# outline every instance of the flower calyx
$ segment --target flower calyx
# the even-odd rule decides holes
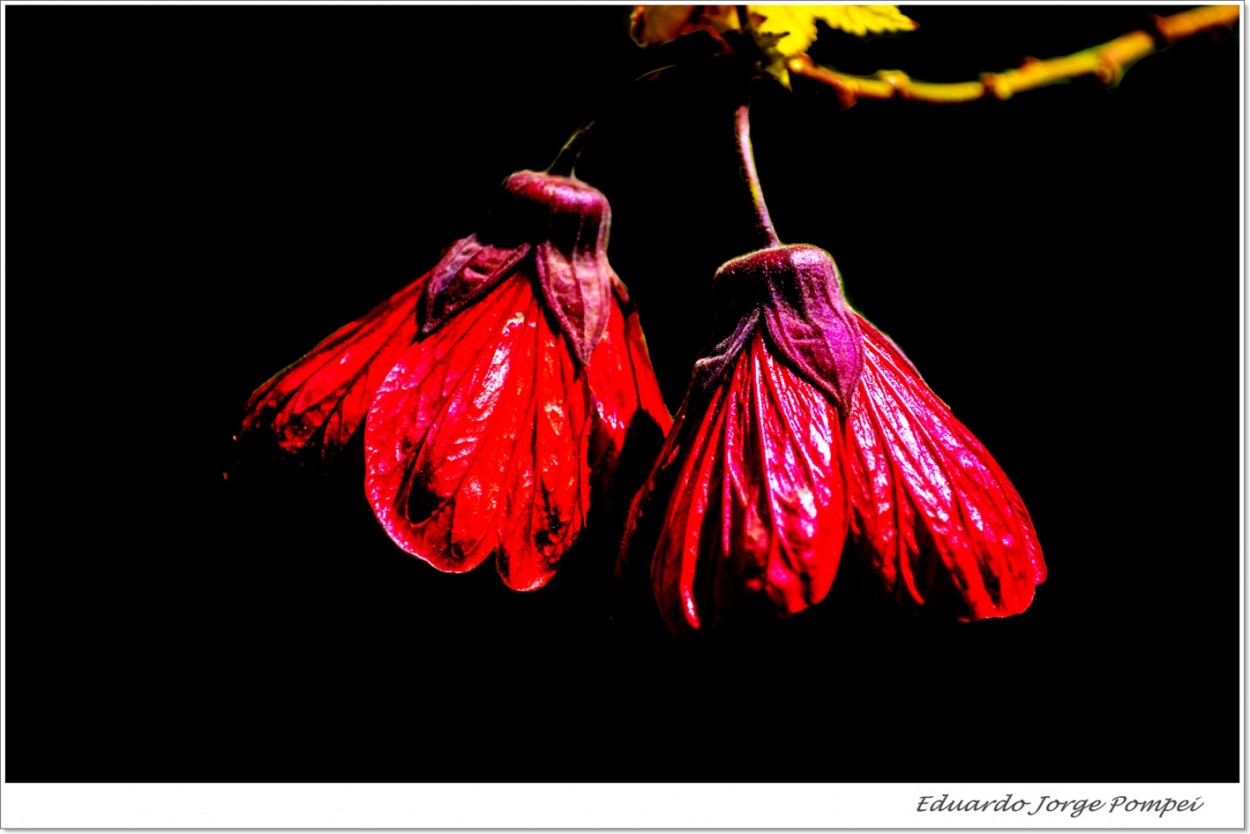
[[[431,334],[456,313],[492,289],[527,257],[533,257],[534,273],[541,294],[580,363],[585,366],[607,327],[612,283],[606,248],[611,213],[606,197],[594,187],[574,178],[523,170],[506,178],[493,211],[480,231],[453,244],[431,276],[417,309],[422,338]]]
[[[843,296],[838,271],[829,253],[812,245],[788,245],[763,249],[732,259],[721,266],[713,281],[713,298],[717,345],[695,364],[694,382],[704,392],[712,388],[758,327],[762,328],[774,350],[792,365],[794,370],[825,394],[846,417],[850,412],[852,398],[864,363],[860,329]]]

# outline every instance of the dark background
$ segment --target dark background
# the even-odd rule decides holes
[[[745,249],[750,216],[735,169],[729,99],[713,69],[674,70],[642,85],[630,80],[688,53],[640,51],[627,38],[627,8],[13,7],[7,8],[7,774],[9,781],[1237,781],[1238,721],[1239,42],[1203,36],[1140,62],[1114,92],[1088,80],[992,102],[942,107],[870,100],[843,112],[832,95],[797,81],[793,95],[757,89],[754,133],[761,176],[782,240],[820,244],[837,257],[851,302],[902,345],[937,392],[994,454],[1029,506],[1052,574],[1026,615],[968,625],[893,618],[835,590],[829,601],[750,641],[672,646],[623,635],[606,617],[604,579],[613,543],[588,540],[545,590],[509,593],[488,566],[466,576],[444,576],[392,546],[364,501],[359,460],[306,470],[235,457],[229,440],[253,387],[430,266],[447,243],[472,231],[508,172],[546,166],[570,132],[595,115],[602,127],[577,170],[613,202],[612,263],[635,295],[665,393],[675,411],[708,326],[707,289],[716,266]],[[865,43],[825,32],[816,54],[852,72],[898,67],[927,80],[960,80],[1105,41],[1147,23],[1141,7],[906,7],[920,31]]]

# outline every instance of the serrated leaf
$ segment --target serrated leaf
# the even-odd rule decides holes
[[[832,28],[841,30],[856,36],[914,30],[918,25],[898,10],[894,5],[755,5],[747,7],[755,29],[761,33],[781,35],[775,47],[783,58],[790,58],[806,51],[817,36],[816,21],[822,21]]]
[[[892,5],[757,5],[746,7],[755,46],[763,57],[763,67],[783,84],[789,87],[788,59],[804,53],[817,37],[817,22],[822,21],[829,26],[857,36],[914,30],[918,25]],[[631,15],[631,33],[636,43],[643,46],[662,44],[696,31],[707,32],[720,41],[727,51],[733,51],[723,37],[727,32],[743,29],[735,5],[637,5]]]

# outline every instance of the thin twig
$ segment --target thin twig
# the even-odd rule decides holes
[[[547,170],[547,173],[559,176],[573,176],[574,170],[595,123],[593,119],[574,131]]]
[[[1203,7],[1165,17],[1154,16],[1155,32],[1135,31],[1108,42],[1068,56],[1043,60],[1027,59],[1020,68],[999,73],[984,73],[978,81],[939,83],[918,81],[897,70],[880,71],[872,76],[848,75],[816,64],[805,54],[790,59],[786,64],[790,72],[835,88],[846,107],[861,98],[884,99],[897,98],[942,104],[974,101],[989,96],[1003,101],[1017,93],[1093,74],[1106,84],[1115,84],[1133,63],[1177,41],[1205,31],[1235,24],[1241,14],[1239,5]]]
[[[746,177],[756,214],[756,227],[765,245],[771,247],[779,246],[780,242],[776,234],[765,202],[756,167],[750,137],[749,105],[744,104],[736,109],[736,122],[737,144],[743,171]]]

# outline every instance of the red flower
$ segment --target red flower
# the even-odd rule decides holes
[[[900,350],[862,317],[858,322],[864,335],[864,365],[850,418],[854,437],[854,530],[861,552],[878,575],[885,591],[903,604],[969,619],[1004,616],[1023,612],[1033,600],[1035,586],[1046,579],[1046,569],[1034,527],[1019,495],[989,453],[927,386]]]
[[[754,610],[785,617],[825,598],[835,577],[848,529],[859,553],[888,595],[906,606],[965,619],[1010,615],[1026,610],[1046,572],[1032,523],[1020,497],[986,450],[937,398],[894,344],[845,305],[833,260],[816,247],[792,246],[763,250],[726,263],[717,274],[713,290],[720,343],[696,364],[694,381],[652,473],[633,504],[617,571],[625,583],[645,571],[668,628],[677,633],[719,625]]]
[[[862,361],[859,328],[844,302],[832,261],[824,251],[807,245],[764,249],[726,263],[713,282],[716,322],[723,339],[696,364],[692,386],[648,480],[633,504],[618,570],[623,577],[647,569],[662,616],[674,632],[706,628],[758,612],[785,616],[821,600],[828,592],[837,569],[851,514],[847,413]]]
[[[610,212],[602,193],[574,179],[523,171],[508,178],[488,228],[460,243],[429,276],[418,305],[419,338],[399,357],[371,404],[366,427],[366,492],[376,515],[394,542],[443,571],[466,572],[496,554],[499,572],[509,586],[522,591],[543,586],[584,526],[594,478],[609,478],[634,425],[644,421],[661,435],[671,422],[660,397],[635,313],[605,254]]]

